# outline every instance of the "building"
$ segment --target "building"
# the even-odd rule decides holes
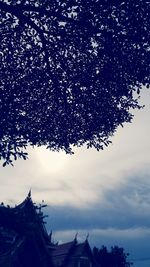
[[[76,238],[71,242],[55,246],[55,250],[53,250],[52,254],[52,258],[54,263],[56,267],[96,267],[96,263],[93,257],[93,254],[90,247],[87,239],[82,243],[78,243]]]
[[[1,202],[0,211],[0,267],[28,267],[32,266],[41,267],[53,267],[51,258],[52,244],[48,234],[46,230],[41,209],[41,207],[37,207],[32,201],[30,191],[27,197],[20,205],[13,208],[5,207]]]
[[[87,239],[82,244],[78,243],[76,236],[73,241],[61,245],[52,243],[51,240],[51,234],[49,235],[46,229],[43,216],[42,209],[45,205],[36,206],[33,202],[31,197],[31,193],[30,191],[25,200],[20,204],[12,208],[1,203],[0,208],[0,267],[68,267],[96,267],[92,252]]]

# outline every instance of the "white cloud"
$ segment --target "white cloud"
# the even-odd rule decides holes
[[[33,187],[33,197],[35,201],[39,201],[44,198],[47,203],[54,205],[65,205],[69,203],[71,205],[85,208],[103,200],[107,191],[121,188],[130,182],[130,173],[132,175],[149,166],[150,160],[150,139],[147,137],[150,136],[150,132],[149,115],[150,117],[149,92],[145,92],[143,101],[147,103],[147,107],[143,110],[137,111],[135,118],[132,124],[125,125],[124,129],[119,129],[113,139],[113,145],[103,151],[98,152],[94,150],[86,150],[85,148],[77,149],[75,155],[72,156],[66,155],[62,152],[50,152],[44,148],[30,149],[29,160],[25,161],[20,161],[15,162],[15,167],[9,167],[1,168],[0,177],[0,182],[1,186],[0,191],[1,200],[16,202],[21,201],[26,195],[29,189]]]
[[[91,241],[93,244],[92,239],[98,239],[100,240],[104,238],[106,238],[108,241],[108,237],[110,240],[115,238],[117,240],[124,239],[129,240],[143,238],[149,236],[150,238],[150,228],[128,228],[124,229],[110,228],[102,229],[98,228],[96,229],[92,229],[88,232],[88,230],[78,229],[69,230],[59,231],[54,232],[54,239],[57,240],[58,240],[59,237],[64,242],[72,241],[77,232],[78,234],[78,241],[81,242],[85,240],[87,236],[87,235],[89,232],[89,241],[91,238]],[[99,245],[100,247],[100,243],[99,241]],[[114,244],[112,243],[112,245],[116,245]]]
[[[113,139],[113,145],[111,145],[103,151],[98,152],[94,150],[86,150],[85,148],[77,149],[75,155],[72,156],[66,155],[62,152],[58,153],[50,152],[44,148],[29,149],[29,158],[26,162],[20,160],[15,163],[15,167],[1,167],[0,178],[1,188],[0,186],[1,199],[7,201],[11,200],[17,202],[24,198],[30,188],[33,188],[33,196],[37,202],[44,198],[49,203],[59,205],[66,205],[67,202],[71,205],[85,208],[98,202],[103,200],[106,191],[112,190],[118,188],[122,188],[126,183],[130,183],[130,174],[134,174],[149,166],[150,160],[150,126],[149,122],[150,108],[148,97],[150,98],[148,92],[145,91],[143,102],[147,102],[147,106],[144,110],[136,111],[136,115],[132,124],[127,124],[123,129],[119,129]]]
[[[113,145],[103,151],[87,150],[84,148],[76,149],[75,155],[71,156],[62,153],[50,152],[43,148],[30,149],[29,160],[15,162],[15,167],[0,167],[0,200],[12,205],[17,204],[25,198],[30,188],[33,188],[33,200],[38,203],[43,199],[52,207],[58,207],[58,215],[53,211],[48,222],[50,230],[52,219],[54,227],[57,223],[57,230],[64,227],[73,230],[59,231],[55,232],[56,239],[65,241],[72,240],[78,230],[80,241],[85,239],[88,232],[90,232],[90,240],[93,245],[112,245],[117,244],[124,247],[134,255],[149,255],[150,224],[149,226],[150,217],[149,213],[150,195],[150,128],[149,117],[150,119],[150,92],[145,92],[143,101],[148,106],[143,110],[137,111],[133,123],[126,125],[123,129],[119,129],[113,139]],[[66,213],[62,213],[64,208],[67,212],[67,218],[65,218]],[[76,209],[72,216],[71,214],[72,209]]]

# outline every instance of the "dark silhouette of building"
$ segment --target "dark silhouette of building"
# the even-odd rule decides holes
[[[1,203],[0,208],[0,267],[68,267],[96,267],[93,255],[87,239],[83,243],[79,244],[75,236],[74,240],[71,242],[59,245],[51,242],[52,233],[49,235],[46,229],[42,209],[45,205],[36,206],[33,202],[31,196],[31,191],[26,198],[21,204],[16,206],[12,208]]]
[[[52,255],[53,261],[56,267],[96,267],[96,263],[94,259],[93,254],[90,247],[87,239],[82,243],[78,243],[76,238],[71,242],[55,246],[55,250],[53,250]]]
[[[34,266],[39,267],[53,267],[51,256],[51,252],[53,248],[53,245],[46,230],[45,225],[43,219],[43,214],[41,210],[41,206],[37,207],[32,201],[30,191],[27,197],[19,206],[18,204],[15,208],[5,207],[2,202],[0,209],[0,267],[27,267]]]

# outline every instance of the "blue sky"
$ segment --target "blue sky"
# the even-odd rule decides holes
[[[131,259],[136,259],[134,266],[141,267],[146,267],[150,266],[150,239],[150,120],[150,91],[146,90],[142,94],[141,102],[146,105],[145,109],[135,112],[135,116],[132,124],[126,124],[123,128],[119,128],[112,140],[114,143],[103,151],[88,150],[84,148],[75,149],[75,155],[71,156],[62,153],[50,152],[43,148],[29,149],[29,160],[25,161],[21,160],[17,161],[14,167],[0,167],[0,200],[12,206],[21,202],[26,196],[30,188],[32,189],[32,195],[35,202],[39,203],[44,199],[48,206],[44,212],[49,215],[47,222],[47,227],[49,231],[52,229],[55,240],[60,242],[72,240],[77,232],[79,241],[84,240],[89,232],[89,241],[92,246],[95,245],[99,247],[106,245],[109,247],[114,245],[123,246],[130,255]]]

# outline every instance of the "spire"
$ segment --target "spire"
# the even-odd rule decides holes
[[[87,243],[89,236],[89,232],[86,237],[86,241]]]
[[[27,198],[31,198],[31,189],[30,189],[28,194],[27,197]]]
[[[77,241],[78,231],[75,235],[74,242],[77,243]]]

